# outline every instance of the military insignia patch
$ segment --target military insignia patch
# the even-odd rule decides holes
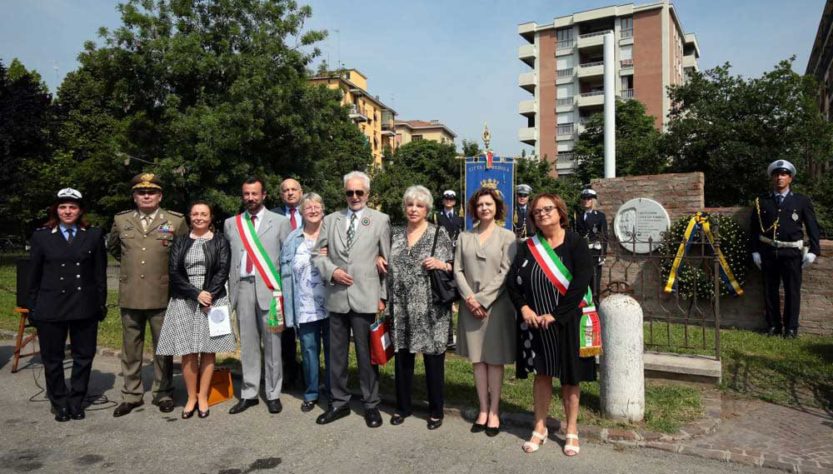
[[[795,210],[794,210],[791,216],[794,221],[797,222],[799,220],[799,216]]]
[[[361,219],[361,224],[364,226],[369,226],[370,222],[370,219],[366,216]]]

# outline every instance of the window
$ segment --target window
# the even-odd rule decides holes
[[[412,135],[412,141],[419,141],[423,140],[423,136],[421,135]]]
[[[618,21],[620,22],[621,38],[629,38],[633,36],[633,17],[623,17]]]
[[[572,84],[565,84],[557,86],[556,97],[560,99],[561,98],[566,98],[574,96],[573,88]]]
[[[557,124],[560,125],[565,124],[569,124],[573,123],[573,114],[568,112],[566,113],[561,113],[557,114]]]

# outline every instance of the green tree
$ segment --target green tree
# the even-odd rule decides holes
[[[729,63],[691,76],[687,83],[671,87],[669,91],[672,103],[666,143],[672,170],[677,172],[702,171],[705,175],[705,198],[707,206],[746,205],[757,194],[767,189],[769,185],[765,170],[770,162],[777,159],[788,159],[798,167],[798,184],[809,176],[808,169],[814,163],[829,163],[833,144],[833,127],[823,119],[818,107],[816,81],[810,76],[801,76],[792,70],[792,59],[781,62],[757,79],[731,75]]]
[[[662,134],[654,127],[654,118],[646,114],[644,105],[637,100],[616,101],[615,119],[616,123],[616,176],[659,174],[666,169],[666,160],[661,151]],[[576,142],[574,152],[578,158],[576,176],[581,182],[588,183],[591,179],[604,177],[604,117],[601,112],[591,117]]]
[[[371,161],[370,149],[340,103],[340,92],[308,85],[308,65],[319,52],[313,45],[326,36],[324,32],[303,29],[312,12],[308,6],[298,7],[293,0],[204,0],[189,2],[170,0],[129,0],[120,6],[123,25],[113,31],[101,30],[102,48],[88,41],[79,57],[81,67],[67,76],[58,93],[62,120],[61,151],[55,156],[54,167],[66,171],[69,179],[86,188],[99,212],[108,216],[130,204],[128,179],[141,170],[158,173],[166,184],[165,206],[182,210],[191,199],[204,198],[216,203],[222,215],[239,210],[240,183],[249,175],[261,175],[275,199],[281,178],[291,176],[298,178],[307,189],[321,193],[331,207],[340,204],[341,175],[352,169],[366,169]]]
[[[376,168],[373,177],[371,198],[374,205],[378,205],[382,211],[390,215],[392,220],[396,224],[404,223],[404,213],[402,209],[402,196],[408,186],[419,184],[428,188],[435,199],[435,207],[440,205],[442,191],[446,189],[461,190],[459,164],[454,144],[444,144],[427,140],[410,142],[398,148],[392,157],[380,168]]]
[[[37,72],[28,70],[15,58],[7,69],[0,61],[0,159],[3,164],[3,172],[0,176],[0,224],[6,233],[23,237],[28,236],[34,225],[45,217],[45,210],[59,188],[48,187],[40,180],[38,171],[51,153],[50,145],[55,123],[51,96]]]
[[[473,157],[478,156],[483,153],[483,152],[476,141],[470,141],[466,139],[463,139],[462,144],[462,152],[464,157]]]
[[[552,193],[561,196],[570,208],[578,202],[578,197],[582,187],[582,182],[574,176],[568,175],[559,176],[557,179],[551,176],[552,163],[547,160],[532,157],[528,158],[515,158],[515,184],[526,184],[532,187],[533,191],[533,195],[541,193]]]

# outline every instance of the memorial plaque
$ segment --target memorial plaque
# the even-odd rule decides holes
[[[626,202],[618,209],[614,221],[614,232],[621,245],[626,249],[641,254],[648,253],[658,247],[662,238],[662,233],[668,230],[670,226],[670,219],[667,212],[659,202],[646,198],[635,198]]]

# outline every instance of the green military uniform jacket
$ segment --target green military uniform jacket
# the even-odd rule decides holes
[[[131,309],[158,309],[167,307],[169,298],[168,254],[174,237],[188,234],[188,227],[182,214],[160,208],[146,231],[143,230],[139,212],[135,210],[123,211],[115,216],[112,229],[107,239],[107,246],[111,254],[120,261],[119,290],[119,307]]]

